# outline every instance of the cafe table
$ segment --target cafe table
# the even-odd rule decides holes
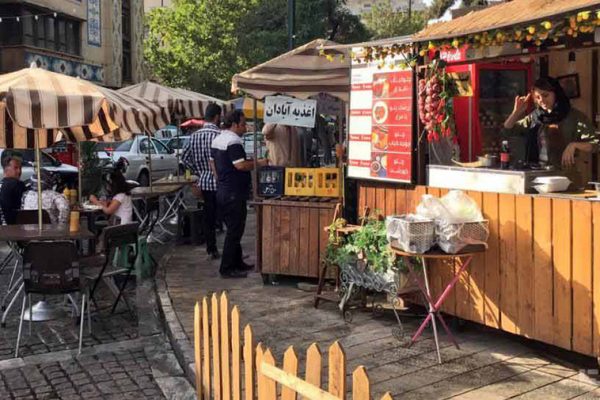
[[[171,201],[168,196],[164,198],[167,205],[167,212],[165,212],[164,216],[161,220],[161,222],[177,216],[178,210],[182,208],[185,209],[187,208],[184,201],[184,191],[185,187],[195,185],[198,181],[198,176],[193,175],[186,179],[184,176],[172,177],[166,177],[152,182],[153,187],[161,187],[173,185],[180,185],[180,188]]]
[[[0,237],[2,241],[13,242],[45,241],[58,240],[87,240],[95,238],[94,234],[84,227],[80,227],[79,231],[71,232],[68,224],[43,224],[41,230],[37,224],[26,224],[24,225],[0,225]],[[57,312],[45,301],[41,301],[32,306],[32,321],[42,321],[56,318]],[[18,288],[2,315],[1,322],[1,326],[4,327],[7,315],[17,299],[24,289],[23,280],[21,276],[17,281],[13,287]],[[20,257],[20,253],[15,255]]]
[[[166,198],[169,196],[178,195],[184,185],[175,183],[177,184],[161,185],[150,187],[138,187],[131,190],[131,194],[132,200],[142,200],[145,204],[149,199]],[[133,201],[133,210],[140,223],[140,231],[145,230],[146,225],[150,225],[149,215],[144,213],[139,207],[136,201]],[[163,216],[159,215],[156,224],[162,231],[172,236],[172,233],[164,227],[163,223],[172,211],[175,201],[171,203],[167,201],[168,206],[167,211]],[[155,238],[157,242],[162,243],[161,241]],[[174,212],[177,212],[177,208],[175,208]],[[149,236],[152,232],[147,232]]]
[[[390,246],[393,253],[398,257],[402,257],[405,264],[409,270],[410,277],[415,281],[427,302],[428,314],[410,340],[409,347],[420,337],[427,325],[431,322],[433,331],[439,365],[442,363],[436,320],[437,317],[448,337],[458,350],[460,348],[440,312],[441,306],[455,286],[463,272],[468,268],[474,256],[478,254],[486,251],[486,247],[482,245],[471,245],[466,247],[457,253],[453,254],[446,253],[437,247],[425,253],[413,253],[404,251],[398,248],[400,247],[392,241]],[[461,260],[460,266],[456,271],[452,279],[447,283],[445,288],[438,298],[434,299],[431,294],[430,289],[427,265],[428,261],[438,260],[443,261],[454,261],[457,259]],[[415,258],[421,258],[423,270],[423,275],[417,273],[415,267],[413,260]]]

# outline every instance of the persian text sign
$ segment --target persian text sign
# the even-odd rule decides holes
[[[273,123],[312,128],[315,126],[317,107],[317,100],[303,100],[282,96],[268,96],[265,98],[264,117],[264,123]]]
[[[402,69],[397,65],[392,68],[388,65],[382,67],[375,63],[367,64],[354,61],[352,65],[351,78],[351,91],[349,117],[349,138],[348,177],[399,182],[412,182],[413,83],[413,72],[411,68]],[[402,59],[398,57],[398,64]]]

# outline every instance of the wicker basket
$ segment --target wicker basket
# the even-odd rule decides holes
[[[436,229],[437,243],[442,250],[447,253],[454,254],[458,252],[468,245],[485,245],[487,248],[487,242],[489,235],[489,224],[487,220],[482,221],[463,223],[436,224]]]
[[[413,215],[401,215],[399,216],[390,216],[386,218],[387,235],[390,242],[394,238],[393,245],[406,252],[419,253],[423,253],[429,250],[435,243],[435,222],[431,220]]]

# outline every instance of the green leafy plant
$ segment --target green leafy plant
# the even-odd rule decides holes
[[[335,233],[338,226],[336,222],[330,226],[329,241],[326,252],[326,260],[341,267],[362,260],[366,265],[366,267],[377,273],[386,273],[389,269],[400,270],[405,270],[404,266],[401,259],[395,256],[389,245],[386,235],[386,229],[384,221],[374,218],[369,218],[359,230],[344,237],[340,237]]]

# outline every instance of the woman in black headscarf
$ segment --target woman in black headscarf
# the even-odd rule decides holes
[[[571,106],[569,99],[556,79],[549,77],[545,77],[537,80],[534,84],[532,92],[526,96],[516,97],[513,111],[504,123],[504,128],[520,131],[527,136],[526,160],[527,164],[538,163],[542,165],[549,165],[559,169],[568,169],[574,166],[576,152],[584,152],[589,153],[597,151],[598,145],[598,140],[591,122],[582,112]],[[529,102],[533,99],[536,108],[530,114],[526,115]]]

